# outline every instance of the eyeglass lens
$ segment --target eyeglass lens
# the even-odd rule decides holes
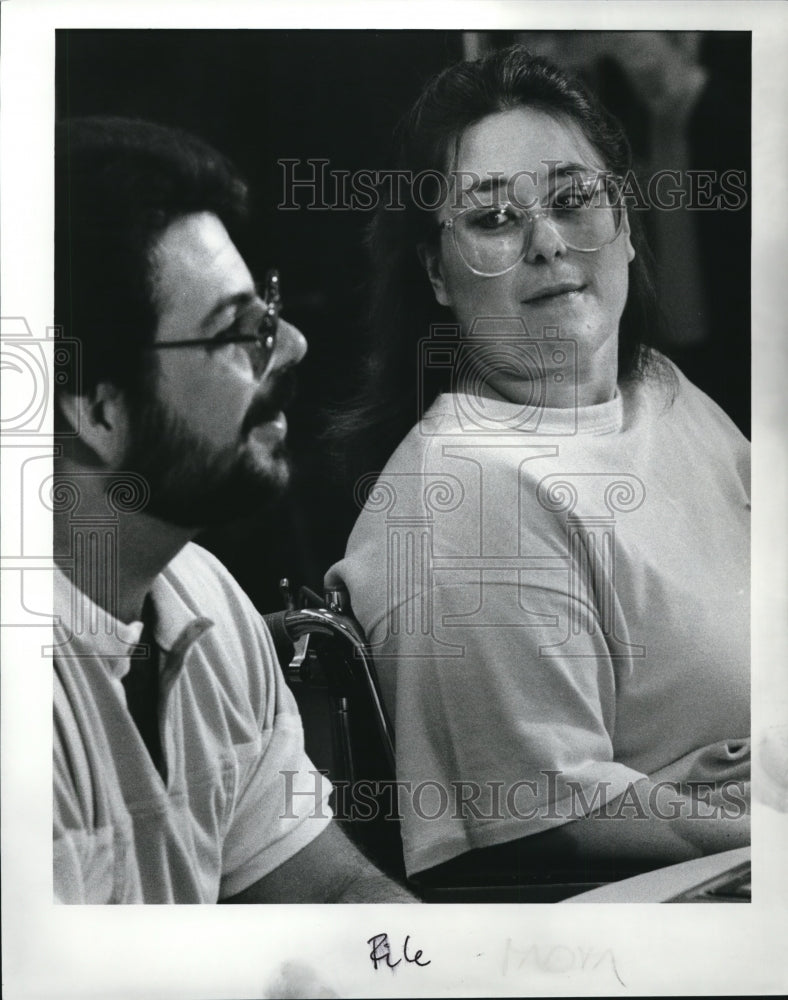
[[[488,206],[466,210],[454,219],[452,228],[457,249],[467,264],[478,273],[494,275],[514,266],[527,251],[537,218],[544,217],[568,248],[583,251],[594,251],[612,242],[620,232],[623,216],[618,187],[612,178],[603,178],[591,194],[587,192],[567,200],[563,198],[552,204],[529,212],[511,205]]]

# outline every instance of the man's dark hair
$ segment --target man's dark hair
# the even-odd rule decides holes
[[[153,286],[152,249],[169,224],[187,214],[206,211],[216,214],[231,233],[243,219],[247,208],[247,188],[227,159],[201,140],[181,130],[143,121],[112,117],[93,117],[61,121],[56,127],[55,252],[55,322],[67,337],[79,339],[81,392],[91,392],[99,382],[108,381],[132,395],[142,391],[152,362],[145,348],[153,342],[158,319]],[[57,388],[76,392],[68,369],[56,373]]]

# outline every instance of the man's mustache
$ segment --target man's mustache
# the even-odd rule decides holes
[[[295,366],[282,370],[268,390],[254,398],[244,418],[242,429],[242,436],[246,437],[253,428],[274,419],[278,413],[286,409],[292,402],[296,394],[297,382]]]

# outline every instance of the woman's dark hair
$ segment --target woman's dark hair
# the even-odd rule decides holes
[[[432,324],[453,322],[449,310],[437,304],[416,250],[419,244],[435,243],[439,237],[433,213],[420,206],[408,192],[404,211],[380,206],[367,233],[372,266],[369,350],[357,398],[334,422],[347,475],[354,480],[361,473],[380,469],[386,458],[439,392],[448,388],[446,375],[423,369],[419,355],[418,343],[429,336]],[[430,81],[395,133],[395,167],[413,179],[424,172],[446,174],[464,129],[490,115],[525,105],[573,120],[600,155],[607,170],[624,175],[632,168],[629,144],[621,128],[580,83],[549,62],[517,45],[449,67]],[[630,268],[630,291],[619,329],[619,380],[641,377],[649,362],[648,346],[658,340],[656,297],[647,262],[649,256],[637,215],[630,214],[631,238],[637,254]]]
[[[56,127],[55,208],[55,322],[66,336],[80,342],[79,364],[55,372],[55,387],[68,392],[90,392],[100,381],[108,381],[130,394],[140,393],[152,364],[145,348],[153,342],[158,321],[151,256],[155,243],[169,224],[188,213],[213,211],[231,231],[246,215],[247,189],[225,158],[201,140],[185,132],[149,122],[113,117],[93,117],[61,121]]]

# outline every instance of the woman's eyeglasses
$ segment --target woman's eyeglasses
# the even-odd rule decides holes
[[[276,347],[279,317],[282,307],[280,278],[277,270],[269,270],[266,275],[263,299],[244,311],[232,326],[211,338],[172,341],[150,344],[152,350],[192,347],[205,347],[212,354],[222,351],[222,357],[239,350],[245,353],[251,362],[255,377],[260,378],[265,374]]]
[[[619,178],[605,173],[589,175],[569,175],[566,183],[551,194],[548,204],[535,209],[519,206],[509,202],[470,207],[440,224],[440,231],[451,231],[458,254],[470,269],[479,275],[493,277],[510,271],[527,253],[537,219],[543,218],[569,249],[581,252],[594,252],[613,242],[621,234],[625,217]]]

